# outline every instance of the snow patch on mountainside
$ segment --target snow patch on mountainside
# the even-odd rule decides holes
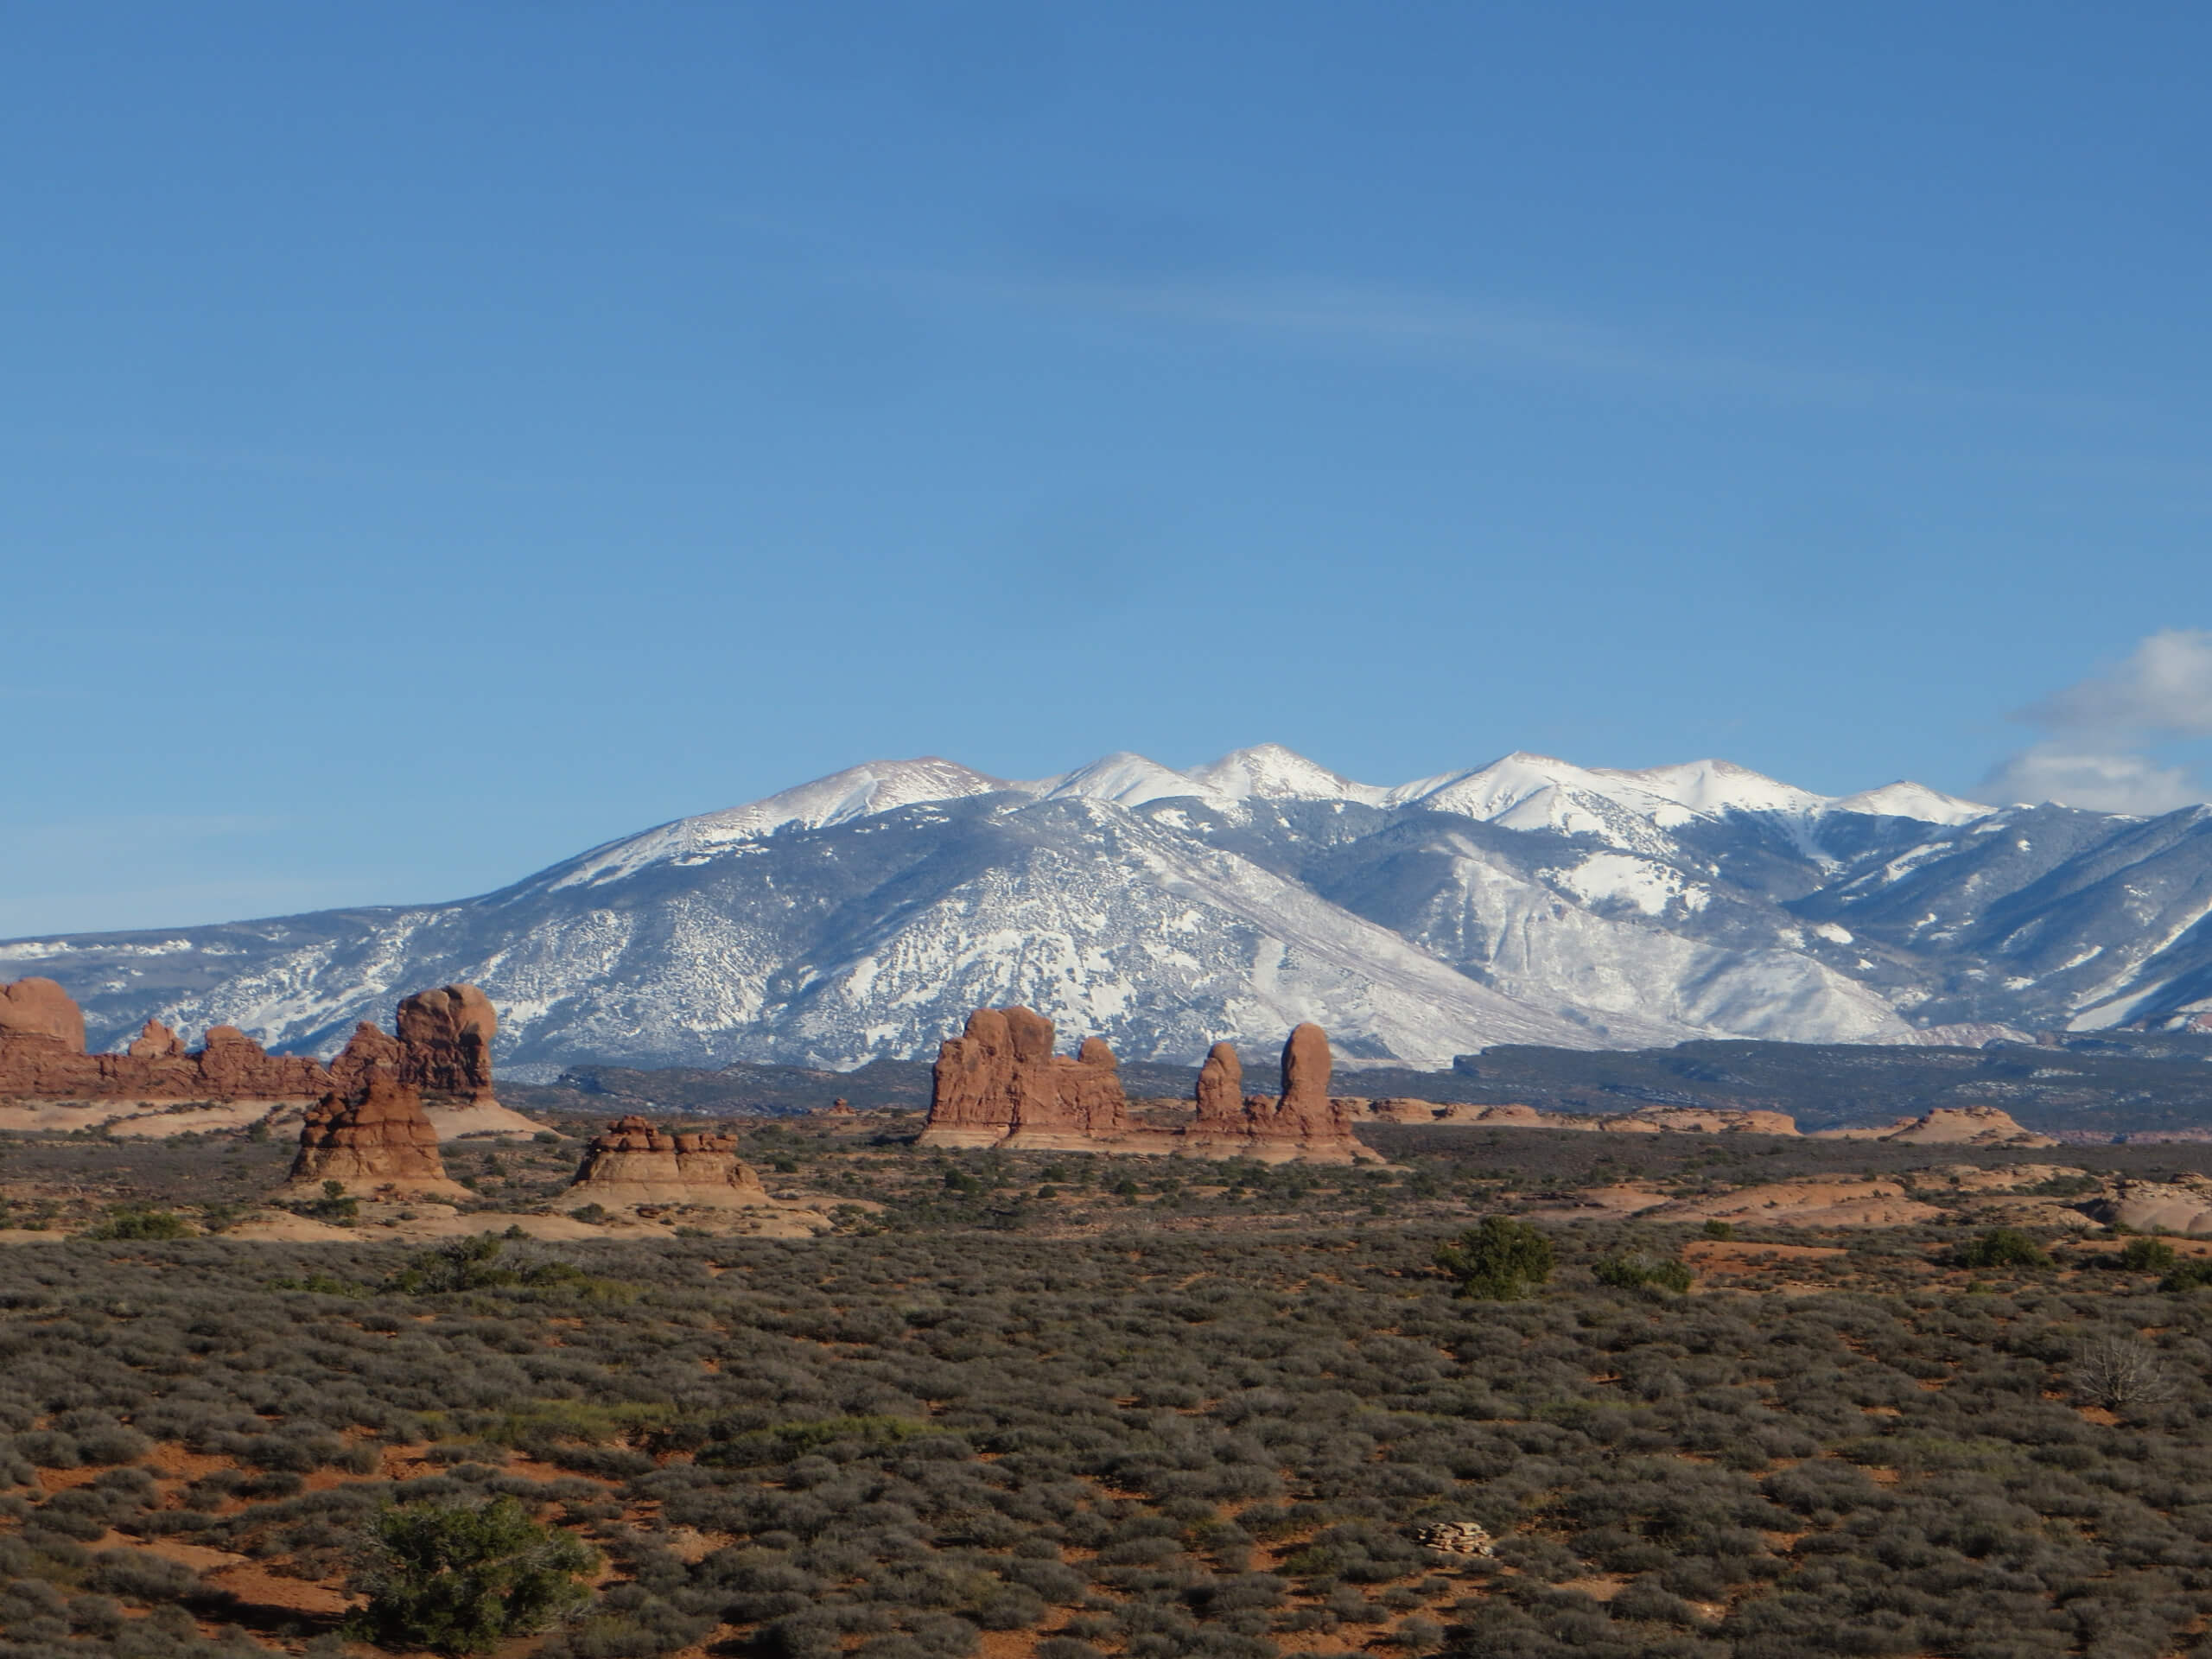
[[[1573,867],[1546,872],[1556,884],[1589,904],[1627,903],[1648,916],[1658,917],[1677,901],[1690,909],[1701,909],[1709,897],[1709,890],[1688,881],[1679,872],[1665,865],[1622,854],[1601,853],[1590,855]]]

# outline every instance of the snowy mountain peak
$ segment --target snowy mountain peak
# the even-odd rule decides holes
[[[1351,800],[1371,805],[1382,804],[1389,791],[1382,788],[1355,783],[1279,744],[1268,743],[1234,751],[1211,763],[1192,769],[1188,776],[1212,793],[1232,799],[1299,799],[1328,801]]]
[[[867,763],[733,809],[684,819],[594,849],[551,874],[550,888],[599,885],[662,863],[693,861],[789,828],[817,829],[908,806],[1001,791],[1039,800],[1084,799],[1131,809],[1161,798],[1195,798],[1224,807],[1248,801],[1346,801],[1387,810],[1409,806],[1497,823],[1503,827],[1592,836],[1621,847],[1641,846],[1650,833],[1738,811],[1812,818],[1830,810],[1879,814],[1949,825],[1982,816],[1989,810],[1905,781],[1833,801],[1724,760],[1709,759],[1641,770],[1582,767],[1554,757],[1518,751],[1478,769],[1440,774],[1389,788],[1354,782],[1278,743],[1243,748],[1185,772],[1133,753],[1119,751],[1067,773],[1027,782],[1010,782],[936,756]]]
[[[1669,800],[1701,816],[1713,817],[1730,810],[1804,814],[1820,811],[1829,804],[1827,798],[1722,760],[1709,759],[1641,770],[1595,769],[1593,777],[1617,779],[1638,791]]]
[[[927,1055],[977,1005],[1021,1001],[1131,1056],[1190,1063],[1220,1039],[1264,1046],[1301,1020],[1325,1025],[1346,1058],[1436,1065],[1494,1043],[1641,1046],[1701,1037],[1896,1043],[1925,1025],[2086,1026],[2212,1012],[2212,939],[2206,919],[2212,808],[2159,823],[2042,807],[1989,811],[1906,782],[1831,801],[1716,760],[1637,771],[1589,768],[1528,752],[1384,791],[1351,782],[1279,746],[1260,746],[1184,772],[1126,753],[1051,779],[1014,784],[935,757],[862,765],[735,809],[681,820],[601,847],[483,898],[137,934],[13,942],[0,950],[69,986],[105,1045],[128,1039],[149,1016],[191,1029],[234,1023],[272,1043],[327,1052],[401,987],[469,980],[499,1007],[501,1064],[857,1064],[876,1055]],[[1838,820],[1855,812],[1884,817],[1875,834]]]
[[[1621,812],[1649,823],[1669,827],[1698,815],[1668,798],[1624,781],[1626,774],[1606,775],[1548,756],[1518,751],[1479,769],[1401,787],[1389,792],[1389,804],[1418,804],[1432,811],[1451,812],[1516,829],[1605,835],[1619,828]]]
[[[1912,781],[1901,779],[1888,785],[1838,798],[1827,804],[1829,811],[1901,817],[1943,825],[1963,823],[1988,815],[1993,808],[1949,796]]]
[[[758,839],[790,826],[817,829],[912,804],[961,798],[1007,789],[1004,781],[938,757],[926,756],[912,760],[874,761],[857,766],[734,809],[682,819],[591,850],[550,884],[552,890],[618,880],[647,866],[709,855],[737,842]]]
[[[1141,805],[1155,799],[1190,797],[1207,792],[1190,776],[1132,752],[1117,752],[1062,776],[1025,786],[1043,799],[1079,798],[1103,801],[1127,807]]]

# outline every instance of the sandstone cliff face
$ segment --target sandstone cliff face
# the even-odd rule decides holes
[[[738,1157],[736,1138],[721,1134],[666,1134],[641,1116],[629,1116],[613,1121],[589,1144],[567,1198],[614,1206],[690,1205],[724,1207],[766,1206],[771,1201],[756,1173]]]
[[[931,1104],[921,1145],[988,1146],[1005,1142],[1079,1149],[1084,1142],[1125,1135],[1128,1129],[1126,1101],[1115,1055],[1102,1038],[1088,1038],[1072,1058],[1054,1053],[1054,1024],[1027,1007],[977,1010],[970,1014],[963,1036],[944,1042],[934,1068]]]
[[[296,1155],[283,1193],[316,1194],[325,1181],[337,1180],[355,1196],[467,1196],[467,1190],[446,1178],[435,1128],[423,1112],[420,1094],[385,1068],[372,1069],[357,1096],[327,1094],[308,1114]]]
[[[396,1020],[398,1041],[404,1052],[400,1065],[401,1077],[429,1096],[485,1102],[493,1099],[492,1048],[497,1025],[496,1014],[486,995],[473,985],[455,984],[410,995],[399,1003]]]

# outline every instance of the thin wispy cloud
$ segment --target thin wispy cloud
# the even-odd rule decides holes
[[[1537,308],[1345,286],[1282,287],[1045,281],[1020,284],[1010,292],[1030,304],[1091,310],[1170,323],[1355,345],[1397,353],[1408,349],[1467,363],[1561,370],[1579,374],[1792,403],[1864,408],[1903,403],[2079,419],[2107,420],[2126,410],[2117,400],[2083,394],[1985,387],[1877,368],[1840,368],[1671,346],[1618,326]]]

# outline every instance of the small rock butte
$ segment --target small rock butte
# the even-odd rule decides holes
[[[772,1202],[755,1171],[738,1156],[738,1139],[727,1134],[664,1132],[644,1117],[632,1115],[615,1119],[589,1143],[566,1198],[618,1206],[695,1205],[724,1208],[764,1206]]]

